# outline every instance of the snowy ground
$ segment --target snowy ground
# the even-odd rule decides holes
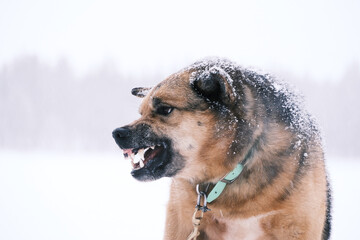
[[[95,239],[162,239],[168,194],[169,178],[149,183],[139,183],[130,176],[130,164],[122,159],[120,151],[113,155],[99,154],[90,155],[78,154],[69,155],[49,153],[19,153],[2,151],[0,155],[0,240],[19,239],[29,240],[84,239],[88,240]],[[360,239],[359,223],[360,207],[360,194],[359,190],[360,174],[360,159],[328,158],[328,164],[333,190],[334,199],[333,224],[333,239]]]

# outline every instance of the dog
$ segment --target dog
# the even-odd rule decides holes
[[[331,227],[331,194],[326,171],[321,137],[315,121],[303,108],[298,96],[285,84],[271,76],[244,68],[229,60],[218,58],[212,58],[199,61],[173,74],[152,88],[134,88],[131,94],[143,98],[139,111],[142,117],[128,125],[115,129],[112,134],[117,144],[123,151],[125,158],[129,159],[133,167],[132,176],[139,181],[151,181],[164,177],[172,178],[169,201],[167,211],[164,239],[209,239],[213,240],[238,239],[329,239]]]

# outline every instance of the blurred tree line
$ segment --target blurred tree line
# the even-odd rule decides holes
[[[13,62],[2,66],[0,70],[0,149],[28,150],[89,151],[107,151],[117,149],[111,137],[112,130],[137,118],[137,111],[140,100],[130,95],[131,88],[139,86],[152,86],[166,77],[161,74],[153,74],[149,76],[138,77],[122,75],[121,71],[110,64],[106,64],[80,77],[75,74],[66,60],[62,60],[53,66],[46,64],[31,56],[19,58]],[[360,156],[360,142],[358,138],[360,134],[360,97],[358,93],[360,89],[360,73],[357,63],[349,67],[343,78],[336,82],[319,82],[288,76],[285,80],[296,86],[305,97],[305,101],[308,109],[317,119],[323,133],[327,154],[345,156]]]

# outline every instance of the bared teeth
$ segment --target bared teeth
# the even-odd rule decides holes
[[[135,164],[136,163],[139,163],[141,159],[141,158],[138,154],[136,155],[135,155],[133,160]]]
[[[139,169],[144,167],[145,166],[144,161],[144,157],[145,149],[138,149],[135,151],[130,156],[133,168],[135,169]]]
[[[143,168],[144,167],[144,163],[143,160],[140,160],[139,164],[140,162],[140,168]]]
[[[143,149],[139,149],[138,152],[137,156],[138,155],[140,159],[140,160],[144,160],[144,156],[145,150]]]
[[[155,148],[155,146],[152,146],[147,148],[146,147],[145,152],[151,149],[152,150],[156,149]]]
[[[123,150],[124,155],[125,159],[130,159],[133,169],[139,169],[144,167],[145,165],[144,160],[145,162],[145,160],[144,154],[149,150],[154,150],[157,145],[155,146],[156,145],[145,148],[137,149],[127,149]]]

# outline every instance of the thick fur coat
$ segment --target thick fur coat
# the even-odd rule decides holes
[[[244,165],[243,171],[235,181],[227,186],[219,197],[207,206],[212,210],[205,213],[199,228],[200,234],[197,239],[225,240],[230,239],[328,239],[330,232],[330,214],[331,204],[330,191],[324,163],[324,156],[319,132],[312,118],[301,106],[296,95],[284,84],[269,76],[245,69],[230,61],[222,59],[207,59],[196,63],[170,76],[153,88],[134,88],[133,94],[144,98],[140,108],[141,118],[128,125],[114,130],[113,135],[117,143],[124,152],[125,157],[131,160],[133,167],[132,176],[141,181],[149,181],[164,177],[172,177],[170,200],[168,204],[164,240],[186,239],[193,229],[192,218],[197,199],[196,185],[210,185],[210,189],[239,163]]]

